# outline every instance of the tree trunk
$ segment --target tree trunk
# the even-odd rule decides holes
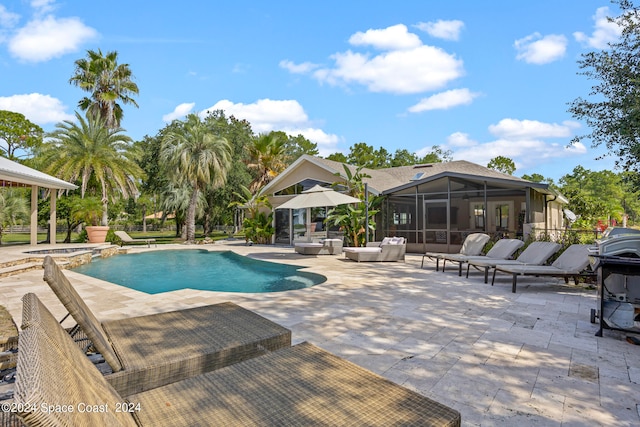
[[[143,233],[145,233],[147,232],[146,219],[146,205],[143,205],[142,210],[142,219],[143,229]]]
[[[186,223],[186,243],[195,243],[195,215],[198,196],[198,191],[197,187],[195,187],[190,199],[188,208],[187,212]]]
[[[103,209],[101,223],[102,226],[107,226],[108,224],[108,201],[105,199],[103,199]]]

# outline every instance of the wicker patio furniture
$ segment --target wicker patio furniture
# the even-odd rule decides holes
[[[29,325],[20,332],[20,348],[16,379],[15,406],[27,426],[53,425],[192,426],[286,426],[300,425],[329,426],[356,425],[379,426],[405,425],[422,426],[459,426],[461,421],[459,412],[381,377],[308,343],[303,343],[149,391],[126,396],[118,393],[98,372],[33,293],[23,297],[24,305],[34,305],[40,316],[49,319]],[[28,409],[59,405],[60,410],[32,411]],[[63,411],[68,406],[75,411]]]
[[[102,355],[113,371],[106,379],[120,394],[129,394],[153,388],[254,357],[291,345],[291,331],[255,313],[230,302],[130,318],[107,321],[100,323],[51,257],[46,256],[44,263],[44,278],[96,349]],[[36,320],[29,317],[29,312],[24,312],[23,327]]]

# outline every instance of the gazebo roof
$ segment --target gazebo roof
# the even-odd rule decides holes
[[[45,188],[52,189],[67,189],[72,190],[77,188],[77,186],[44,173],[0,156],[0,186],[20,184],[32,186],[34,185]]]

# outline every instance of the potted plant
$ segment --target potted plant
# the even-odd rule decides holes
[[[110,226],[99,226],[103,211],[103,205],[99,199],[94,197],[78,198],[73,202],[72,209],[72,216],[74,220],[84,223],[88,238],[89,243],[104,243]]]

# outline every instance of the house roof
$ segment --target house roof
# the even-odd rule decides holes
[[[389,193],[447,176],[452,176],[467,179],[481,180],[509,185],[532,187],[544,193],[556,194],[549,190],[547,184],[528,181],[521,178],[499,172],[468,161],[461,160],[447,162],[377,169],[362,168],[361,172],[371,177],[362,180],[368,184],[368,189],[374,194]],[[303,155],[263,189],[267,191],[272,187],[290,171],[304,166],[305,163],[311,163],[332,173],[339,173],[344,179],[344,169],[345,165],[352,173],[356,171],[358,167],[339,162],[307,155]],[[416,179],[418,172],[423,174]]]
[[[7,185],[20,184],[32,186],[34,185],[45,188],[52,189],[76,189],[77,186],[44,173],[0,156],[0,185]]]

